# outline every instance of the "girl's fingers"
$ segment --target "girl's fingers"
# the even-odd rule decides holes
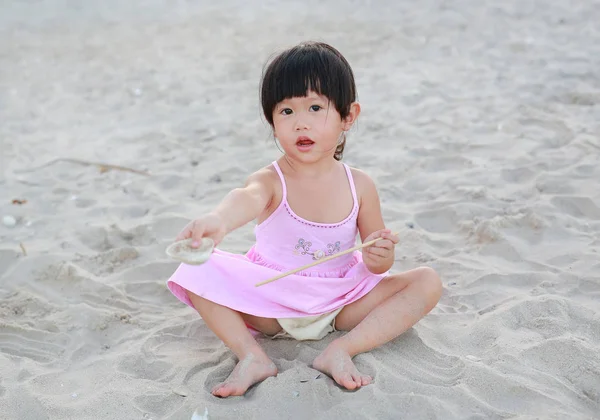
[[[176,241],[179,241],[187,239],[192,239],[191,247],[195,248],[199,246],[200,242],[201,242],[205,232],[205,230],[201,223],[197,223],[195,220],[186,226],[176,237]]]
[[[365,238],[364,242],[368,242],[372,240],[378,239],[381,236],[380,231],[376,231],[372,233]]]
[[[368,250],[369,254],[374,255],[381,257],[386,257],[389,253],[389,251],[383,248],[375,247],[376,246],[372,246],[368,248]]]
[[[203,230],[197,230],[195,231],[194,231],[191,237],[192,237],[192,242],[191,247],[194,248],[198,247],[200,244],[200,243],[202,240],[204,232]]]
[[[373,247],[387,249],[385,250],[390,250],[392,249],[394,245],[392,241],[387,239],[382,240],[378,241],[374,244],[373,243]]]
[[[180,241],[186,239],[190,236],[190,229],[186,227],[178,234],[175,240],[178,241]]]
[[[397,235],[390,233],[386,233],[388,234],[382,234],[382,239],[389,240],[392,244],[396,245],[399,241],[399,237]]]

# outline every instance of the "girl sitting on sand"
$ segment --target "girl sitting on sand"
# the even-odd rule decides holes
[[[277,374],[277,368],[254,338],[252,331],[271,336],[286,336],[301,340],[320,339],[336,329],[349,332],[330,343],[311,365],[348,389],[355,389],[370,383],[372,379],[357,370],[352,360],[355,355],[369,351],[394,339],[411,327],[436,305],[442,292],[441,281],[433,269],[423,267],[397,274],[387,274],[394,261],[394,248],[399,239],[384,226],[376,186],[368,175],[341,162],[347,132],[360,114],[353,73],[345,58],[335,48],[323,43],[303,43],[279,54],[266,67],[261,85],[262,110],[285,154],[278,160],[250,175],[244,186],[230,191],[214,210],[189,223],[178,236],[177,240],[192,238],[196,244],[204,237],[212,238],[217,245],[226,234],[256,219],[256,243],[244,256],[215,249],[209,260],[201,265],[181,264],[166,284],[176,297],[197,310],[207,325],[237,356],[239,362],[226,380],[211,391],[216,396],[242,395],[254,384]],[[369,247],[339,257],[259,287],[255,284],[324,257],[354,247],[357,233],[363,242],[381,238]]]

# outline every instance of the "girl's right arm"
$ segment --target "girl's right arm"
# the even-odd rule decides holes
[[[258,171],[248,177],[244,186],[234,189],[228,193],[213,211],[191,222],[181,231],[175,240],[181,240],[189,238],[194,239],[193,247],[198,245],[200,240],[204,237],[210,237],[217,245],[225,235],[257,218],[270,204],[274,194],[274,184],[271,172],[266,168]]]
[[[273,197],[273,185],[271,175],[268,170],[264,169],[251,175],[247,180],[244,187],[234,189],[227,194],[218,206],[214,209],[212,213],[218,215],[223,222],[228,233],[244,225],[257,218],[267,207],[270,203]]]

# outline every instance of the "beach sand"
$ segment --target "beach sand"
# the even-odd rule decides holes
[[[14,216],[16,227],[0,226],[0,419],[191,419],[195,409],[216,419],[599,419],[600,415],[600,5],[599,1],[563,2],[391,1],[305,1],[301,2],[185,1],[22,2],[9,0],[0,5],[0,216]],[[378,349],[355,357],[358,367],[374,377],[374,383],[356,392],[346,392],[308,366],[339,332],[317,342],[259,339],[279,369],[279,375],[251,388],[244,397],[217,399],[208,392],[234,368],[235,358],[192,310],[178,302],[164,284],[177,265],[164,251],[188,220],[209,210],[250,173],[280,156],[259,110],[258,83],[265,59],[279,50],[306,39],[328,41],[343,52],[354,68],[363,112],[348,141],[344,162],[367,171],[378,184],[386,224],[401,233],[394,272],[427,264],[440,272],[445,290],[438,307],[407,333]],[[220,248],[244,253],[253,243],[253,224],[228,235]],[[81,164],[67,159],[118,165],[142,171],[148,175]]]

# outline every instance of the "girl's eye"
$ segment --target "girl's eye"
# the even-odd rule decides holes
[[[284,115],[290,115],[292,112],[292,110],[288,108],[286,108],[280,111],[280,113]]]
[[[318,105],[313,105],[309,108],[313,111],[317,111],[321,109],[322,109],[322,107]]]

